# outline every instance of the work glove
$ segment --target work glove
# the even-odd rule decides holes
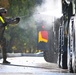
[[[18,17],[16,17],[16,21],[19,22],[20,20],[20,18]]]

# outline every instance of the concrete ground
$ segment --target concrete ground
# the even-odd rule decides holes
[[[43,57],[35,57],[31,56],[33,57],[27,56],[24,56],[20,57],[8,57],[8,59],[6,59],[12,63],[9,65],[3,65],[2,62],[3,59],[0,60],[0,75],[76,75],[76,74],[73,74],[67,73],[67,70],[65,70],[58,68],[57,64],[51,63],[46,62]]]

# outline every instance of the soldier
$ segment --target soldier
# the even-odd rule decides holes
[[[5,27],[9,24],[17,24],[20,20],[20,18],[16,17],[18,18],[6,18],[6,16],[7,10],[4,8],[0,8],[0,44],[2,48],[2,54],[3,60],[3,64],[9,64],[11,63],[6,60],[7,59],[6,46],[6,40],[4,36]]]

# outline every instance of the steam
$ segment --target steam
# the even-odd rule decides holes
[[[32,27],[31,23],[32,25],[32,21],[36,20],[34,21],[39,22],[44,21],[48,24],[46,25],[53,25],[53,23],[56,19],[61,17],[62,15],[61,4],[61,0],[44,0],[41,2],[44,2],[40,5],[37,5],[35,8],[34,14],[30,17],[28,17],[25,21],[25,19],[20,21],[20,23],[19,27],[23,28],[24,29],[28,29],[30,25],[31,28]]]
[[[43,2],[41,6],[38,6],[36,7],[34,15],[35,21],[40,22],[41,20],[47,22],[47,23],[51,23],[55,21],[54,20],[57,18],[60,18],[62,15],[61,11],[62,13],[61,8],[61,0],[43,0]]]

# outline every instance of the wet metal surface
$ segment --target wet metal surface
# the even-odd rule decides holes
[[[12,63],[9,65],[4,65],[0,64],[0,75],[14,75],[12,74],[17,75],[17,74],[20,75],[76,75],[76,74],[73,73],[73,74],[68,73],[66,69],[63,70],[63,69],[58,68],[57,64],[51,63],[46,62],[43,57],[28,57],[24,56],[26,57],[14,57],[8,58],[8,62],[9,61]],[[2,63],[2,59],[1,58],[0,63]]]

